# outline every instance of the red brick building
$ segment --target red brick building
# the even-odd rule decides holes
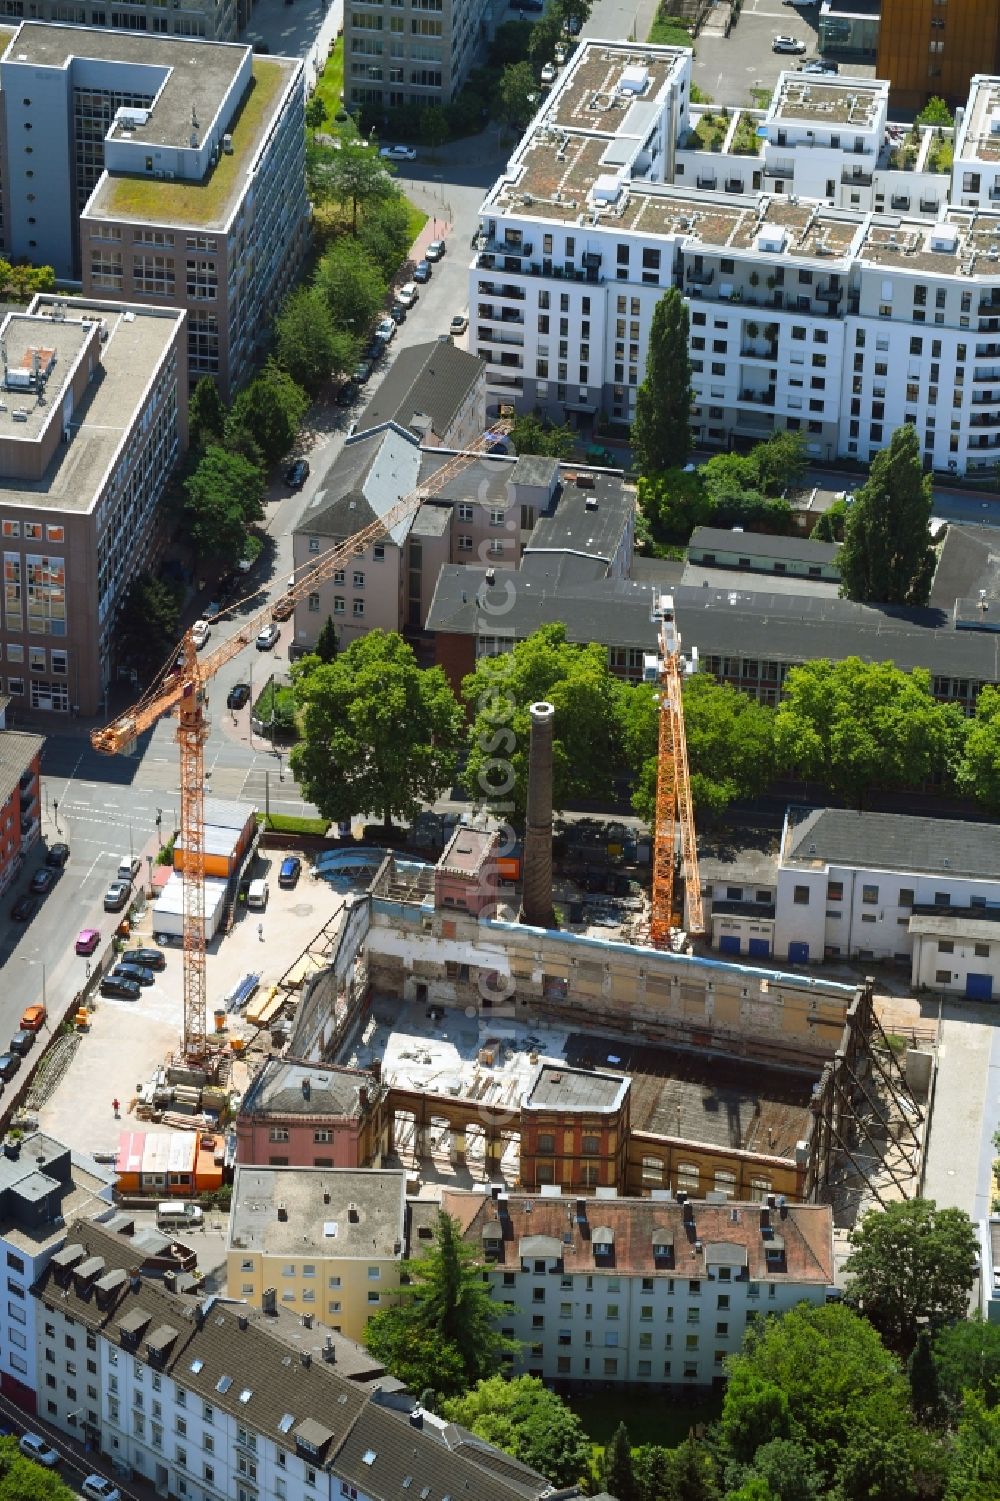
[[[16,876],[26,854],[40,837],[41,820],[40,758],[44,740],[41,736],[0,728],[0,893],[6,891]]]
[[[566,1191],[612,1187],[625,1183],[627,1146],[630,1126],[629,1078],[619,1075],[542,1063],[521,1108],[520,1175],[524,1188],[533,1190],[547,1184],[559,1185]]]

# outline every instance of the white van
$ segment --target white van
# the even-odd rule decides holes
[[[250,909],[263,911],[267,907],[269,895],[269,889],[267,881],[261,877],[250,882],[247,894],[247,904]]]
[[[122,855],[119,860],[117,871],[117,880],[131,883],[138,874],[140,867],[140,859]]]
[[[158,1229],[173,1230],[186,1227],[199,1226],[203,1223],[203,1212],[200,1206],[187,1202],[167,1202],[158,1203],[156,1211],[156,1224]]]

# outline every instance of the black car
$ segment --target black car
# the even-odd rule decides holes
[[[48,867],[60,869],[67,863],[70,853],[69,845],[60,842],[50,846],[46,854],[45,862]]]
[[[19,1071],[23,1061],[22,1057],[13,1051],[0,1054],[0,1077],[7,1082]]]
[[[378,361],[385,355],[387,346],[385,342],[378,338],[373,338],[365,348],[363,352],[364,359],[373,363]]]
[[[372,367],[369,361],[362,359],[356,366],[352,375],[353,383],[362,385],[366,383],[372,374]]]
[[[350,406],[354,402],[358,395],[358,391],[357,387],[353,381],[348,381],[339,390],[336,397],[336,401],[337,405],[343,407]]]
[[[231,710],[238,710],[245,706],[249,700],[251,693],[250,684],[241,682],[234,685],[230,690],[227,696],[227,707]]]
[[[418,262],[413,271],[413,280],[418,283],[423,284],[427,283],[431,279],[432,269],[430,262],[426,260],[422,260]]]
[[[166,959],[164,954],[161,950],[153,948],[140,948],[133,950],[127,950],[122,954],[121,963],[154,971],[163,971],[166,967]]]
[[[140,986],[136,980],[123,976],[110,974],[101,981],[100,988],[100,993],[103,997],[136,1000],[140,997]]]
[[[23,1057],[27,1055],[35,1044],[37,1034],[33,1031],[26,1029],[14,1033],[9,1045],[9,1050],[17,1053]]]
[[[32,918],[38,907],[38,901],[35,896],[24,894],[14,904],[11,910],[11,918],[18,922],[27,922]]]
[[[393,302],[390,308],[389,313],[393,320],[397,325],[401,325],[405,321],[407,314],[407,310],[400,302]]]
[[[287,485],[296,490],[301,489],[310,474],[310,467],[308,462],[303,459],[295,460],[286,470],[284,477]]]
[[[131,883],[124,881],[115,881],[110,884],[105,893],[103,904],[105,911],[114,912],[121,911],[127,904],[131,895]]]
[[[115,966],[111,973],[112,978],[123,978],[133,980],[140,986],[149,986],[155,984],[155,977],[152,970],[131,963],[123,962]]]
[[[47,866],[43,866],[36,871],[31,879],[29,889],[31,893],[39,895],[46,895],[57,879],[57,870]]]

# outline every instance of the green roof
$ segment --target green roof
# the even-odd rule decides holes
[[[133,218],[156,223],[176,223],[198,225],[216,224],[224,220],[238,182],[246,169],[248,154],[256,150],[263,126],[289,76],[287,66],[276,60],[255,57],[253,63],[253,85],[244,100],[232,131],[233,150],[231,154],[221,153],[215,166],[202,181],[170,181],[141,176],[124,175],[110,177],[100,203],[100,215],[112,218]]]

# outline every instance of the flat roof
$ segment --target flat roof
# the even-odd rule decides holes
[[[612,1112],[620,1109],[630,1082],[619,1075],[542,1063],[523,1104],[527,1109],[561,1110],[584,1113],[597,1112]]]
[[[53,306],[61,300],[48,295],[36,297],[21,321],[37,324],[39,344],[69,349],[80,328],[80,320],[105,323],[109,337],[101,343],[96,378],[89,383],[69,422],[70,443],[57,445],[45,473],[36,481],[10,477],[0,477],[0,507],[14,506],[89,513],[117,453],[130,434],[136,414],[185,315],[183,310],[76,298],[65,304],[65,318],[57,324],[52,317]],[[53,399],[48,395],[46,411],[50,411]]]
[[[2,729],[0,733],[0,806],[4,805],[12,794],[20,779],[35,757],[39,756],[45,743],[45,737],[21,731]]]
[[[860,261],[873,265],[913,272],[968,277],[984,276],[995,282],[1000,276],[1000,213],[954,207],[947,208],[940,221],[882,214],[872,215],[867,224],[858,252]]]
[[[614,559],[634,513],[634,497],[625,493],[622,473],[593,472],[583,465],[561,466],[559,477],[561,483],[554,500],[538,518],[524,550],[525,555],[541,552],[565,552],[598,558],[608,564]],[[577,483],[577,475],[589,476],[588,484],[582,486]]]
[[[863,131],[874,129],[888,101],[889,85],[885,80],[809,75],[794,71],[784,71],[780,76],[768,117],[787,123],[800,121],[810,124],[841,125]]]
[[[81,355],[93,335],[93,324],[78,320],[44,320],[26,313],[10,313],[0,323],[0,346],[4,368],[0,377],[0,401],[5,409],[0,412],[0,436],[8,440],[31,442],[37,440],[53,420]]]
[[[453,833],[438,862],[437,868],[442,872],[464,876],[475,876],[495,850],[499,835],[493,830],[477,829],[459,825]]]
[[[146,176],[104,173],[87,204],[81,219],[133,220],[156,225],[226,228],[252,176],[257,158],[277,115],[288,88],[303,65],[299,59],[253,57],[253,86],[228,124],[233,146],[232,153],[222,152],[202,181],[169,180]],[[190,95],[186,99],[188,129],[190,133]],[[117,41],[124,34],[116,32],[110,34]],[[143,38],[147,46],[155,38]],[[245,50],[226,47],[228,52]]]
[[[988,75],[975,75],[972,80],[964,117],[958,137],[956,157],[965,160],[970,158],[993,163],[1000,162],[1000,77]]]
[[[839,545],[803,537],[774,535],[707,526],[697,526],[692,534],[688,544],[689,551],[730,552],[756,559],[803,562],[807,564],[829,566],[836,561]]]
[[[251,1250],[266,1255],[292,1254],[316,1258],[389,1260],[402,1258],[405,1248],[405,1172],[393,1169],[333,1169],[309,1167],[263,1167],[237,1165],[234,1176],[228,1248]]]
[[[633,116],[635,108],[656,100],[662,95],[665,86],[694,49],[589,39],[582,43],[550,94],[541,117],[560,126],[599,134],[604,137],[631,133],[644,135],[647,127],[642,110]]]

